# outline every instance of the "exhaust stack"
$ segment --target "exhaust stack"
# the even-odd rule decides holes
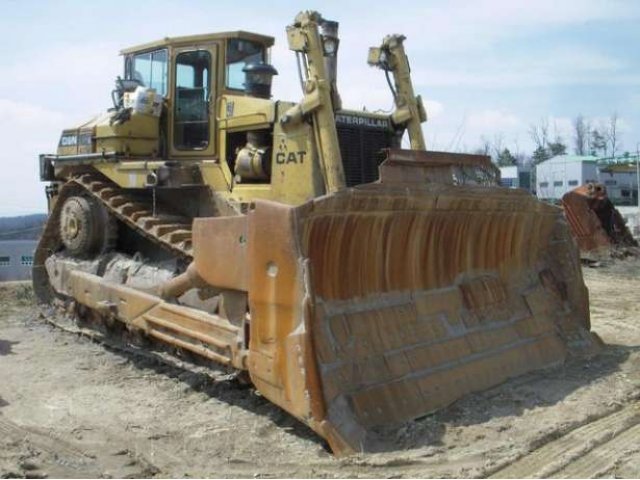
[[[342,108],[341,99],[338,92],[337,85],[337,66],[339,42],[338,31],[339,25],[338,21],[324,20],[320,23],[320,33],[323,45],[325,72],[331,87],[331,98],[334,112]]]

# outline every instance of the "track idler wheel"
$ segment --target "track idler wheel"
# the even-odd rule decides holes
[[[72,196],[65,200],[60,215],[60,237],[67,250],[76,257],[91,257],[105,252],[111,247],[115,237],[115,223],[105,208],[95,200],[82,196]]]

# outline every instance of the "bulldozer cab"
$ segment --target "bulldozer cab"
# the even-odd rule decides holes
[[[124,49],[124,79],[118,79],[112,95],[115,108],[78,127],[64,130],[56,156],[46,156],[41,161],[54,173],[40,178],[52,180],[86,161],[116,184],[130,188],[177,188],[181,186],[207,186],[242,210],[258,199],[279,201],[291,205],[297,205],[324,194],[376,180],[387,149],[399,147],[405,130],[409,131],[412,145],[419,150],[424,144],[419,124],[426,116],[407,79],[408,64],[406,60],[395,60],[393,73],[396,84],[402,86],[393,94],[399,107],[394,114],[343,109],[336,85],[337,23],[316,18],[322,25],[322,32],[311,32],[305,23],[297,20],[288,33],[289,46],[301,60],[298,71],[304,96],[300,103],[271,99],[271,79],[277,72],[269,63],[273,37],[241,31],[168,38]],[[402,38],[391,36],[368,62],[372,65],[392,69],[389,58],[403,59]],[[312,41],[301,41],[311,35]]]
[[[274,38],[240,31],[171,38],[123,50],[125,80],[153,89],[165,98],[165,108],[161,120],[161,135],[165,156],[169,158],[210,157],[220,155],[223,144],[216,133],[218,128],[216,111],[220,106],[220,98],[224,95],[248,95],[245,69],[248,65],[261,64],[268,60],[269,49],[273,44]]]

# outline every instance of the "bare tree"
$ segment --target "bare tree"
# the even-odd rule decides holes
[[[538,125],[531,124],[529,128],[529,134],[532,140],[538,148],[546,149],[547,147],[549,136],[549,126],[548,119],[544,118],[540,120]]]
[[[588,121],[580,114],[575,118],[573,123],[574,131],[574,145],[575,153],[579,155],[585,155],[589,152],[590,129],[590,125]]]
[[[618,135],[618,115],[615,111],[610,117],[608,127],[605,134],[606,140],[610,147],[611,156],[614,158],[621,146]]]
[[[491,143],[487,137],[483,135],[480,137],[481,143],[479,147],[475,149],[474,149],[472,153],[482,155],[490,156],[491,154]]]
[[[449,151],[460,151],[460,144],[464,137],[465,130],[466,126],[466,113],[452,138],[448,148]]]
[[[567,145],[564,140],[558,129],[557,121],[554,118],[553,127],[553,140],[548,142],[548,149],[551,156],[565,155],[567,152]]]
[[[526,154],[526,153],[522,151],[520,147],[520,143],[518,137],[515,137],[513,141],[513,155],[516,160],[518,165],[523,166],[527,165],[530,162],[530,158]]]
[[[503,150],[504,138],[503,134],[501,133],[496,133],[493,140],[492,147],[493,154],[492,156],[495,161],[497,161]]]

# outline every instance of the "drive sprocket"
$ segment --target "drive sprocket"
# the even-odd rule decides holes
[[[72,196],[65,200],[60,215],[60,225],[59,230],[61,239],[68,252],[77,257],[90,257],[104,253],[112,247],[116,236],[115,231],[116,227],[115,222],[104,207],[92,198],[81,196]]]

